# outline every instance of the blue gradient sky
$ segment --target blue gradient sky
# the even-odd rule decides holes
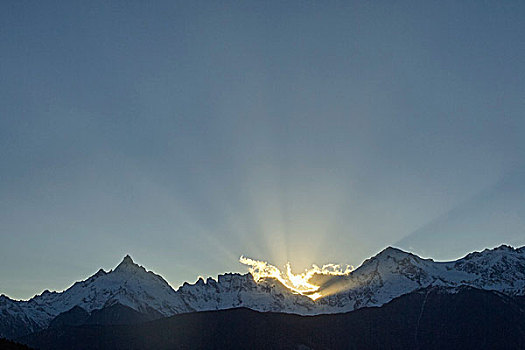
[[[314,263],[336,262],[357,265],[389,244],[437,259],[454,259],[472,250],[503,244],[525,245],[525,2],[491,1],[201,2],[2,1],[0,7],[0,292],[16,298],[27,298],[45,289],[60,290],[102,268],[111,269],[128,253],[139,263],[161,274],[175,287],[187,280],[228,271],[247,271],[236,259],[242,254],[281,266],[289,260],[298,271]]]

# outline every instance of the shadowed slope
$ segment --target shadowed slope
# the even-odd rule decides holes
[[[305,316],[274,313],[262,313],[243,308],[186,314],[132,326],[92,326],[70,327],[60,330],[48,330],[23,338],[24,342],[42,349],[215,349],[249,348],[254,349],[309,349],[482,349],[519,349],[525,347],[525,315],[523,299],[510,297],[497,293],[465,287],[454,290],[433,287],[420,290],[398,298],[380,308],[367,308],[344,314]]]

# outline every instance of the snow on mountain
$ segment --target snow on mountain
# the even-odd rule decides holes
[[[441,286],[454,287],[463,285],[476,287],[481,289],[498,291],[513,295],[525,295],[525,247],[517,249],[507,246],[502,246],[491,250],[487,249],[482,252],[472,253],[461,259],[450,262],[436,262],[431,259],[423,259],[413,254],[391,247],[387,248],[374,257],[366,260],[360,267],[347,276],[337,276],[328,280],[321,288],[327,290],[328,295],[317,301],[322,312],[344,312],[367,306],[379,306],[397,297],[421,288],[432,286]],[[332,294],[330,291],[331,283],[336,285]]]
[[[64,292],[52,292],[46,291],[27,301],[14,301],[4,296],[0,298],[0,321],[8,316],[17,320],[18,324],[25,324],[31,331],[41,328],[45,328],[54,317],[77,306],[81,307],[89,312],[117,303],[127,306],[144,313],[153,313],[162,316],[168,316],[188,310],[171,286],[160,276],[153,273],[134,263],[130,256],[126,256],[120,264],[114,270],[107,273],[102,269],[86,280],[76,283]],[[0,336],[2,327],[0,327]]]
[[[28,333],[47,327],[52,319],[78,305],[89,312],[117,304],[122,304],[140,312],[160,317],[187,312],[246,307],[259,311],[276,311],[309,315],[313,314],[345,312],[368,306],[379,306],[401,295],[430,286],[456,287],[465,285],[488,290],[494,290],[513,295],[525,295],[525,247],[517,249],[507,246],[502,246],[495,249],[472,253],[461,259],[450,262],[436,262],[431,259],[423,259],[413,254],[389,247],[366,261],[358,268],[348,275],[337,276],[315,275],[310,282],[321,286],[319,292],[325,296],[314,301],[303,295],[297,294],[288,289],[276,279],[265,278],[255,282],[251,274],[226,274],[218,276],[217,281],[209,277],[205,282],[202,278],[193,284],[185,283],[176,291],[160,276],[138,265],[128,256],[111,272],[101,270],[84,281],[78,282],[64,292],[45,292],[27,301],[15,301],[0,295],[0,336],[13,337],[21,329]]]
[[[503,245],[492,250],[487,249],[482,252],[475,252],[470,254],[454,263],[454,269],[470,273],[474,278],[470,283],[466,283],[482,289],[495,290],[503,292],[507,294],[525,295],[525,246],[517,249],[506,245]]]
[[[311,299],[302,295],[293,293],[276,279],[268,278],[255,282],[251,274],[225,274],[219,275],[217,281],[211,278],[206,280],[200,279],[194,284],[190,284],[186,283],[177,290],[177,292],[184,302],[194,311],[216,310],[240,307],[245,307],[260,311],[269,311],[288,312],[304,314],[308,314],[315,313],[316,306]]]

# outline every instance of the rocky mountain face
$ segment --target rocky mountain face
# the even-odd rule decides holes
[[[291,292],[276,279],[268,278],[255,282],[250,274],[226,274],[218,276],[217,280],[209,278],[205,281],[200,279],[194,284],[186,283],[176,291],[160,276],[138,265],[128,256],[111,272],[101,270],[86,280],[75,284],[65,291],[60,293],[47,291],[27,301],[15,301],[0,295],[0,336],[12,339],[47,328],[57,318],[63,323],[79,324],[79,317],[103,323],[119,322],[130,317],[137,320],[147,320],[196,311],[218,310],[244,307],[259,311],[269,311],[309,315],[347,312],[365,307],[382,305],[402,295],[431,286],[444,286],[450,294],[464,285],[514,296],[525,295],[525,248],[515,249],[506,245],[494,249],[473,253],[459,260],[450,262],[435,262],[395,248],[388,248],[366,261],[349,275],[339,276],[315,275],[311,282],[321,287],[319,291],[323,296],[315,301],[305,296]]]

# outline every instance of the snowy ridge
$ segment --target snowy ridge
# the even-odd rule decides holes
[[[496,291],[511,295],[525,295],[525,247],[517,249],[507,246],[502,246],[495,249],[472,253],[461,259],[450,262],[436,262],[390,247],[364,262],[361,266],[348,275],[342,276],[315,275],[311,282],[321,286],[320,291],[325,296],[315,301],[305,296],[293,293],[277,280],[272,278],[263,279],[256,283],[250,274],[226,274],[218,276],[217,281],[211,278],[206,280],[200,279],[194,284],[185,283],[176,291],[160,276],[138,265],[128,256],[111,272],[101,270],[84,281],[78,282],[62,293],[47,291],[27,301],[15,301],[0,295],[0,336],[13,336],[21,329],[28,333],[47,327],[52,319],[77,305],[89,312],[119,303],[140,312],[159,317],[171,316],[178,313],[246,307],[259,311],[274,311],[310,315],[314,314],[345,312],[368,306],[378,306],[406,293],[431,286],[449,287],[452,293],[456,287],[467,286]]]
[[[306,314],[311,314],[316,312],[316,305],[310,298],[297,294],[293,293],[276,279],[270,278],[255,282],[250,273],[242,275],[240,274],[229,274],[219,275],[217,281],[211,278],[206,280],[200,279],[194,284],[190,284],[186,283],[176,291],[192,311],[200,311],[226,309],[240,307],[245,307],[260,311],[273,311]]]
[[[89,312],[117,303],[127,306],[144,313],[157,314],[161,316],[167,316],[186,311],[186,308],[171,286],[160,276],[146,270],[142,267],[134,263],[130,256],[126,256],[123,260],[113,271],[107,272],[101,269],[95,274],[84,281],[78,282],[65,291],[60,293],[46,291],[27,301],[14,301],[4,296],[0,297],[0,325],[7,314],[17,320],[17,325],[24,324],[32,331],[47,327],[52,319],[61,313],[69,310],[78,305]]]
[[[367,306],[379,306],[401,295],[430,286],[443,286],[448,287],[469,286],[487,290],[493,290],[512,295],[525,295],[525,248],[514,249],[508,246],[501,246],[495,249],[472,253],[461,259],[450,262],[435,262],[431,259],[423,259],[413,254],[391,247],[384,250],[374,257],[365,261],[360,267],[347,276],[336,278],[337,288],[334,293],[323,298],[318,301],[323,312],[344,312]],[[328,285],[335,283],[332,278]]]
[[[136,265],[130,257],[126,256],[122,262],[112,271],[108,273],[100,269],[96,274],[84,281],[76,283],[63,293],[47,292],[28,301],[51,309],[54,315],[68,310],[75,306],[79,306],[89,312],[95,309],[100,309],[106,305],[118,302],[142,312],[147,312],[154,310],[165,316],[182,311],[182,305],[176,302],[174,289],[160,276],[148,271],[143,267]]]

